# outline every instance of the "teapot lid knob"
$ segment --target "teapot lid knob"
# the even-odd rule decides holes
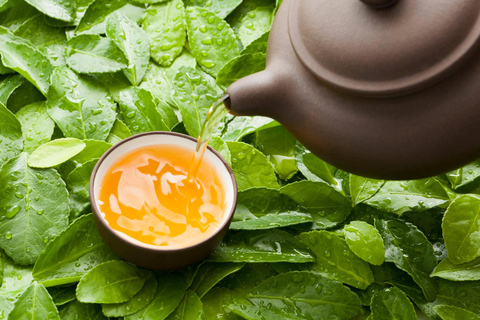
[[[394,4],[398,0],[359,0],[366,4],[372,7],[377,8],[382,8],[387,7]]]

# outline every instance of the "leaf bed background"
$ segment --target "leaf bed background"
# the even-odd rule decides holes
[[[0,0],[0,249],[0,319],[212,319],[413,319],[419,310],[433,320],[480,319],[480,165],[478,161],[442,176],[410,181],[382,181],[355,176],[332,167],[306,150],[278,122],[262,117],[227,117],[210,143],[233,167],[239,188],[239,201],[231,229],[220,247],[204,261],[179,271],[154,272],[126,264],[105,245],[93,224],[88,195],[89,176],[98,158],[113,144],[133,134],[156,130],[170,130],[197,136],[210,105],[237,79],[265,68],[265,54],[270,26],[281,0],[137,0],[130,2],[123,0]]]

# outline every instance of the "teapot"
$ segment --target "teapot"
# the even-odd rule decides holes
[[[457,168],[480,157],[480,0],[284,0],[274,20],[267,47],[267,68],[263,71],[240,79],[228,87],[225,105],[233,115],[261,115],[276,119],[313,153],[338,168],[363,176],[382,179],[414,179],[440,174]]]

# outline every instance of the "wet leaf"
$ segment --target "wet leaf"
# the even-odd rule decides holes
[[[435,299],[436,286],[434,281],[430,278],[430,274],[436,266],[437,262],[433,248],[424,234],[413,225],[402,221],[392,220],[375,220],[375,227],[379,232],[383,239],[385,247],[385,261],[394,263],[398,268],[407,272],[422,289],[427,300],[431,301]]]
[[[4,164],[0,170],[0,189],[3,195],[0,199],[0,207],[1,211],[0,222],[0,245],[15,262],[25,265],[34,263],[45,247],[48,240],[54,237],[64,230],[68,223],[69,206],[68,195],[65,184],[58,173],[52,169],[34,169],[27,166],[28,155],[23,153]]]
[[[299,234],[298,238],[314,253],[316,260],[314,264],[301,266],[301,268],[309,270],[360,289],[366,289],[374,280],[372,272],[368,264],[357,256],[350,250],[345,241],[338,236],[330,232],[324,231],[311,231],[313,232]]]
[[[470,262],[480,256],[480,196],[473,195],[462,195],[456,198],[451,204],[445,213],[442,224],[443,234],[449,260],[454,263],[457,264]]]
[[[9,315],[9,319],[41,320],[45,319],[60,320],[60,317],[51,297],[43,285],[33,282],[33,284],[26,289],[18,299]]]
[[[119,71],[127,67],[128,63],[123,52],[118,48],[114,41],[108,38],[103,38],[97,35],[80,35],[67,41],[67,47],[65,55],[68,66],[77,73],[106,73]]]
[[[128,301],[137,293],[138,293],[145,283],[145,279],[142,272],[136,267],[124,261],[109,261],[98,265],[93,268],[85,275],[81,278],[76,290],[77,299],[81,302],[86,303],[122,303]]]
[[[42,145],[50,140],[53,134],[55,125],[54,121],[48,116],[45,102],[43,101],[22,107],[16,114],[17,119],[20,121],[22,128],[24,151],[30,154],[41,145]]]
[[[334,317],[338,319],[350,319],[360,313],[361,303],[357,296],[341,283],[311,272],[305,271],[299,272],[289,272],[272,277],[266,280],[253,289],[246,297],[256,306],[264,306],[286,319],[313,319],[326,320]]]
[[[143,27],[150,41],[150,49],[152,58],[162,66],[167,67],[171,65],[175,59],[182,51],[186,41],[185,10],[184,5],[182,0],[173,0],[149,6],[143,19]]]
[[[28,159],[28,166],[35,168],[44,168],[53,167],[62,163],[70,159],[79,153],[84,149],[86,145],[82,141],[75,138],[64,138],[62,139],[56,139],[52,141],[46,143],[35,149]]]
[[[95,266],[104,262],[112,260],[119,259],[103,241],[98,232],[94,223],[92,215],[88,214],[77,219],[65,230],[55,238],[49,242],[45,250],[39,257],[35,264],[33,271],[33,278],[47,287],[60,285],[78,282],[85,274]]]
[[[308,209],[314,220],[314,224],[311,229],[322,229],[334,227],[346,219],[351,211],[351,205],[347,198],[331,186],[323,182],[307,181],[299,181],[287,185],[279,189],[281,193],[288,196],[300,205]]]
[[[276,189],[270,189],[262,187],[257,187],[238,192],[236,211],[229,229],[236,230],[245,230],[268,229],[311,222],[314,221],[308,210],[302,207],[288,197],[282,194]]]
[[[256,187],[278,188],[278,182],[272,165],[262,153],[247,143],[227,141],[227,145],[230,151],[232,159],[232,167],[237,183],[238,190],[241,191],[249,188]]]
[[[207,259],[212,261],[223,262],[247,262],[251,263],[272,262],[290,262],[298,263],[313,262],[314,258],[300,241],[287,232],[274,229],[266,231],[245,231],[228,234],[221,244],[214,251]]]
[[[192,53],[203,70],[213,76],[216,76],[226,63],[239,54],[236,38],[230,26],[223,20],[212,12],[199,7],[188,7],[186,10],[186,19],[189,42]]]
[[[146,73],[150,56],[149,43],[145,32],[133,21],[121,13],[115,12],[107,18],[106,32],[108,37],[114,41],[117,46],[124,54],[128,62],[128,66],[123,72],[125,75],[134,86],[138,86],[142,80]]]

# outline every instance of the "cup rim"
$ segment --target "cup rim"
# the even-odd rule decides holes
[[[110,148],[100,157],[95,166],[90,177],[89,184],[89,198],[93,214],[97,216],[96,220],[100,222],[104,228],[109,230],[117,237],[129,243],[130,245],[157,252],[165,252],[180,251],[197,247],[205,244],[220,233],[224,228],[228,228],[231,220],[233,217],[237,205],[238,189],[236,180],[232,169],[223,157],[214,149],[209,145],[207,145],[207,149],[215,155],[224,165],[231,179],[233,190],[232,208],[224,218],[221,226],[216,231],[206,238],[199,242],[186,246],[171,248],[158,246],[158,248],[154,245],[144,244],[144,246],[141,245],[129,240],[128,237],[122,237],[116,233],[121,231],[118,231],[113,229],[102,216],[96,205],[94,189],[94,182],[97,177],[98,170],[104,161],[115,149],[124,144],[141,137],[149,135],[171,135],[197,142],[197,139],[185,134],[175,132],[163,131],[151,131],[148,132],[137,134],[124,139],[115,144]]]

